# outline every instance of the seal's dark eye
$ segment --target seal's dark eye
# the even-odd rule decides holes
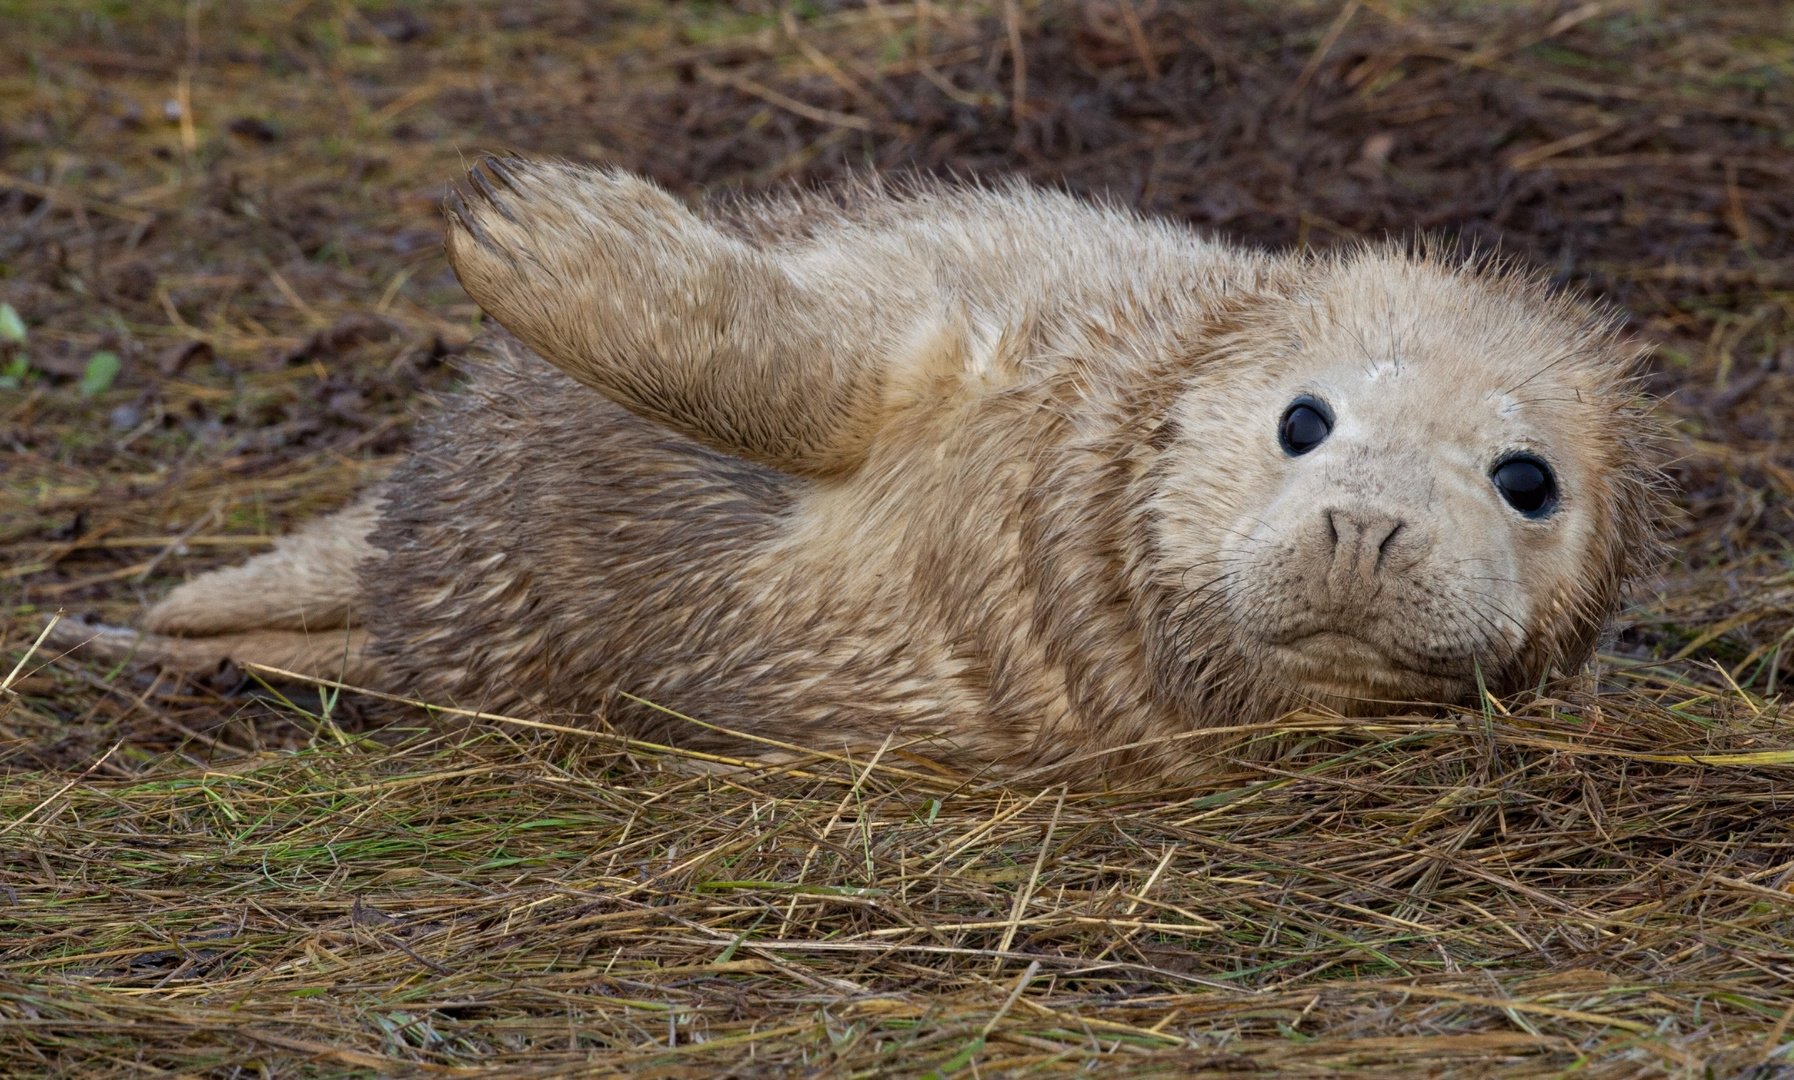
[[[1541,518],[1549,515],[1557,506],[1557,488],[1551,468],[1541,459],[1531,455],[1521,454],[1506,458],[1491,472],[1491,479],[1506,502],[1528,518]]]
[[[1279,441],[1284,451],[1291,456],[1300,456],[1312,450],[1327,438],[1333,425],[1332,415],[1324,403],[1313,397],[1305,395],[1296,399],[1284,414],[1279,430]]]

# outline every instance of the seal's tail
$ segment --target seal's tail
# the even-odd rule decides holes
[[[52,635],[52,644],[120,661],[131,658],[189,672],[213,670],[226,661],[271,666],[312,676],[364,683],[378,675],[366,654],[367,632],[358,628],[359,576],[363,563],[383,555],[366,540],[378,517],[378,495],[374,493],[336,514],[315,521],[243,565],[214,571],[182,585],[145,613],[140,630],[70,621],[59,624]]]

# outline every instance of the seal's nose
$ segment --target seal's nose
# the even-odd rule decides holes
[[[1323,508],[1309,533],[1309,553],[1317,562],[1311,565],[1314,583],[1323,587],[1327,600],[1339,606],[1365,602],[1374,598],[1390,575],[1404,571],[1425,548],[1425,542],[1402,517],[1382,511],[1360,508]]]

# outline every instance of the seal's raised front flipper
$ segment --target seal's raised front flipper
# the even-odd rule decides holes
[[[925,273],[883,282],[882,295],[865,295],[865,283],[808,273],[786,254],[755,246],[700,218],[654,184],[630,175],[512,159],[487,159],[449,204],[448,253],[463,287],[489,314],[545,359],[618,403],[716,449],[789,472],[821,476],[851,468],[864,452],[884,408],[886,361],[912,337],[934,290]]]

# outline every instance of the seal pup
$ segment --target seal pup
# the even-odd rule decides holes
[[[140,654],[191,667],[230,658],[358,679],[447,705],[597,715],[624,732],[742,753],[742,744],[641,702],[740,731],[822,748],[938,732],[956,755],[1083,780],[1200,772],[1219,735],[1305,705],[1358,714],[1527,689],[1588,659],[1627,582],[1651,563],[1662,505],[1656,421],[1631,379],[1642,356],[1608,313],[1499,263],[1376,244],[1324,256],[1253,252],[1120,209],[1024,186],[878,188],[749,204],[704,216],[637,176],[505,158],[481,163],[448,206],[447,252],[465,289],[504,329],[395,474],[373,496],[242,566],[192,580],[146,613]]]

